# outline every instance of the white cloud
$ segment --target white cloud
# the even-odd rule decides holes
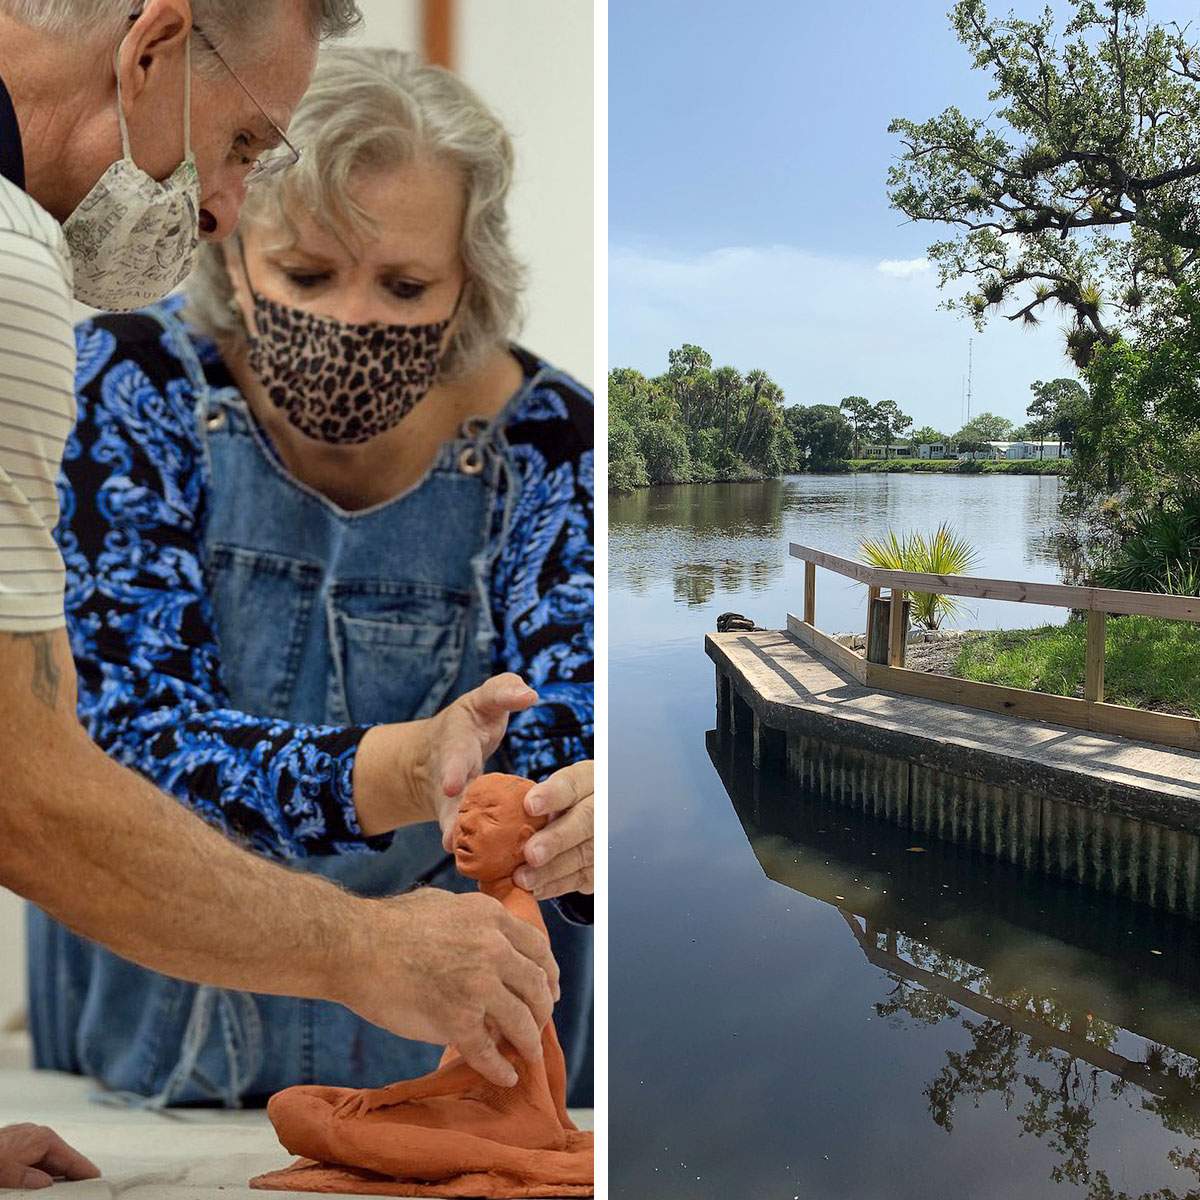
[[[939,308],[943,298],[932,270],[891,271],[877,261],[824,255],[791,245],[733,246],[690,255],[616,245],[609,250],[610,363],[656,374],[666,370],[668,350],[687,342],[702,345],[719,365],[764,369],[780,383],[791,403],[834,403],[850,393],[895,400],[916,423],[957,429],[962,419],[962,386],[967,367],[968,338],[974,338],[973,412],[992,410],[1020,422],[1030,399],[1029,383],[1073,373],[1063,353],[1063,335],[1052,323],[1030,331],[996,317],[982,334],[962,319]]]
[[[880,273],[899,278],[906,278],[928,272],[931,268],[931,263],[926,257],[912,259],[886,259],[879,262],[876,268]]]

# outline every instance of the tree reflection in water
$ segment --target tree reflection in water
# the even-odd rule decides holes
[[[888,930],[882,935],[895,943],[895,954],[978,996],[972,1008],[987,1000],[1008,1012],[995,1016],[966,1016],[950,997],[890,971],[893,987],[886,1000],[876,1003],[875,1012],[902,1027],[906,1018],[922,1026],[959,1018],[971,1041],[966,1051],[947,1050],[946,1063],[923,1091],[934,1124],[952,1134],[956,1107],[996,1094],[1026,1134],[1042,1139],[1060,1159],[1050,1170],[1052,1180],[1085,1188],[1089,1200],[1176,1200],[1181,1195],[1169,1187],[1134,1195],[1114,1187],[1107,1172],[1088,1163],[1096,1106],[1103,1089],[1157,1115],[1167,1129],[1191,1139],[1200,1138],[1200,1062],[1165,1045],[1149,1044],[1143,1062],[1126,1061],[1111,1051],[1122,1031],[1118,1026],[1024,990],[994,996],[988,976],[977,967]],[[1200,1179],[1200,1150],[1179,1146],[1168,1152],[1171,1165]],[[1195,1200],[1200,1190],[1191,1187],[1183,1196]],[[1030,1021],[1044,1027],[1044,1033],[1027,1028]],[[1127,1074],[1141,1075],[1138,1081],[1122,1077]]]
[[[785,488],[779,480],[746,483],[660,486],[610,498],[610,578],[637,595],[647,595],[660,581],[671,580],[675,601],[693,609],[710,604],[720,587],[724,595],[765,591],[781,581],[788,559],[781,515]]]
[[[710,752],[756,855],[768,877],[835,907],[865,956],[890,981],[887,993],[873,1005],[876,1014],[898,1030],[957,1022],[967,1037],[966,1047],[946,1051],[944,1063],[922,1090],[931,1119],[949,1135],[966,1107],[979,1108],[994,1097],[1024,1134],[1037,1139],[1055,1155],[1050,1179],[1091,1200],[1200,1200],[1200,1028],[1196,982],[1200,975],[1200,940],[1194,927],[1178,918],[1055,881],[1043,880],[941,843],[930,843],[919,856],[909,853],[912,834],[798,794],[789,784],[756,771],[709,733]],[[1184,1141],[1168,1151],[1169,1165],[1191,1177],[1183,1187],[1140,1192],[1122,1191],[1106,1170],[1090,1161],[1098,1109],[1113,1100],[1152,1115]],[[1146,946],[1167,946],[1169,952],[1145,965]],[[1058,977],[1046,969],[1055,960],[1066,965]]]
[[[711,562],[692,562],[676,564],[672,569],[675,600],[689,607],[704,607],[712,601],[719,587],[723,595],[732,596],[743,591],[758,592],[768,588],[781,569],[781,565],[767,562],[748,562],[727,559]]]
[[[1117,1025],[1024,989],[996,994],[987,972],[895,931],[861,928],[854,914],[840,910],[866,951],[872,938],[889,946],[885,954],[949,984],[940,991],[893,969],[876,953],[867,957],[887,970],[893,986],[886,999],[875,1004],[876,1013],[901,1029],[907,1020],[924,1027],[959,1018],[971,1042],[965,1051],[948,1050],[944,1066],[923,1090],[931,1117],[948,1134],[953,1131],[956,1109],[969,1101],[976,1108],[987,1095],[998,1095],[1006,1112],[1013,1112],[1023,1133],[1043,1140],[1060,1159],[1051,1169],[1052,1180],[1085,1188],[1088,1200],[1135,1200],[1135,1195],[1115,1188],[1105,1170],[1089,1165],[1090,1140],[1096,1123],[1094,1110],[1104,1090],[1157,1115],[1168,1129],[1192,1139],[1200,1138],[1200,1062],[1167,1046],[1149,1044],[1142,1062],[1122,1058],[1112,1050],[1123,1030]],[[1168,1153],[1173,1167],[1190,1171],[1200,1183],[1200,1151],[1177,1146]],[[1136,1194],[1136,1200],[1177,1200],[1180,1194],[1170,1188]],[[1200,1194],[1194,1187],[1183,1195],[1192,1200]],[[980,1015],[978,1010],[991,1008],[996,1015]],[[969,1017],[962,1008],[976,1009]]]

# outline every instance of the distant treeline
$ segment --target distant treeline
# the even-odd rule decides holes
[[[786,405],[783,390],[766,372],[758,369],[743,373],[728,365],[714,369],[711,356],[699,346],[686,344],[669,352],[667,373],[650,378],[631,368],[612,369],[608,378],[610,488],[623,491],[656,483],[681,483],[768,478],[791,472],[845,470],[863,455],[864,447],[941,443],[965,451],[982,449],[987,442],[1072,436],[1074,423],[1064,418],[1062,401],[1084,391],[1072,380],[1032,385],[1036,400],[1029,406],[1030,423],[1018,428],[1005,418],[982,412],[952,435],[929,427],[912,430],[913,421],[891,399],[873,403],[862,396],[847,396],[838,404]]]
[[[784,417],[782,389],[761,369],[744,374],[731,367],[713,368],[711,356],[698,346],[686,345],[670,352],[668,372],[650,379],[630,368],[618,368],[609,373],[610,488],[623,491],[653,483],[676,483],[773,477],[794,468],[795,444]]]

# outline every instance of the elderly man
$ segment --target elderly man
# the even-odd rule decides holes
[[[159,299],[188,273],[199,236],[217,239],[232,233],[249,178],[289,165],[284,130],[307,85],[320,39],[345,33],[360,17],[350,0],[0,0],[0,776],[0,881],[81,932],[147,967],[216,986],[336,1000],[398,1035],[457,1046],[477,1069],[503,1087],[517,1078],[495,1044],[503,1038],[536,1060],[558,975],[544,940],[488,897],[425,890],[392,900],[358,900],[314,876],[294,874],[246,852],[91,745],[76,718],[74,670],[63,626],[63,564],[51,534],[59,518],[55,480],[74,417],[72,297],[98,307],[125,310]],[[345,819],[330,835],[348,843],[416,819],[451,820],[456,799],[504,734],[508,716],[536,699],[517,677],[501,675],[432,720],[407,726],[384,770],[371,766],[395,795],[385,817],[306,813],[301,777],[280,801],[279,820]],[[46,1187],[54,1174],[82,1179],[96,1169],[48,1130],[22,1125],[0,1131],[0,1187]],[[163,637],[179,636],[163,613]]]

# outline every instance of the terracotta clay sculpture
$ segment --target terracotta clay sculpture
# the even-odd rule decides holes
[[[423,1197],[568,1197],[593,1195],[593,1135],[574,1126],[565,1109],[566,1072],[563,1055],[551,1020],[542,1032],[543,1061],[530,1065],[509,1046],[502,1049],[519,1076],[517,1085],[507,1090],[490,1084],[448,1047],[438,1070],[425,1077],[368,1090],[303,1085],[287,1089],[272,1097],[267,1110],[284,1147],[304,1158],[289,1168],[254,1178],[249,1186],[260,1189]],[[546,932],[536,899],[513,881],[512,873],[522,863],[525,840],[546,821],[526,815],[522,801],[532,782],[512,776],[493,774],[477,778],[465,794],[453,836],[457,868],[515,915]]]

